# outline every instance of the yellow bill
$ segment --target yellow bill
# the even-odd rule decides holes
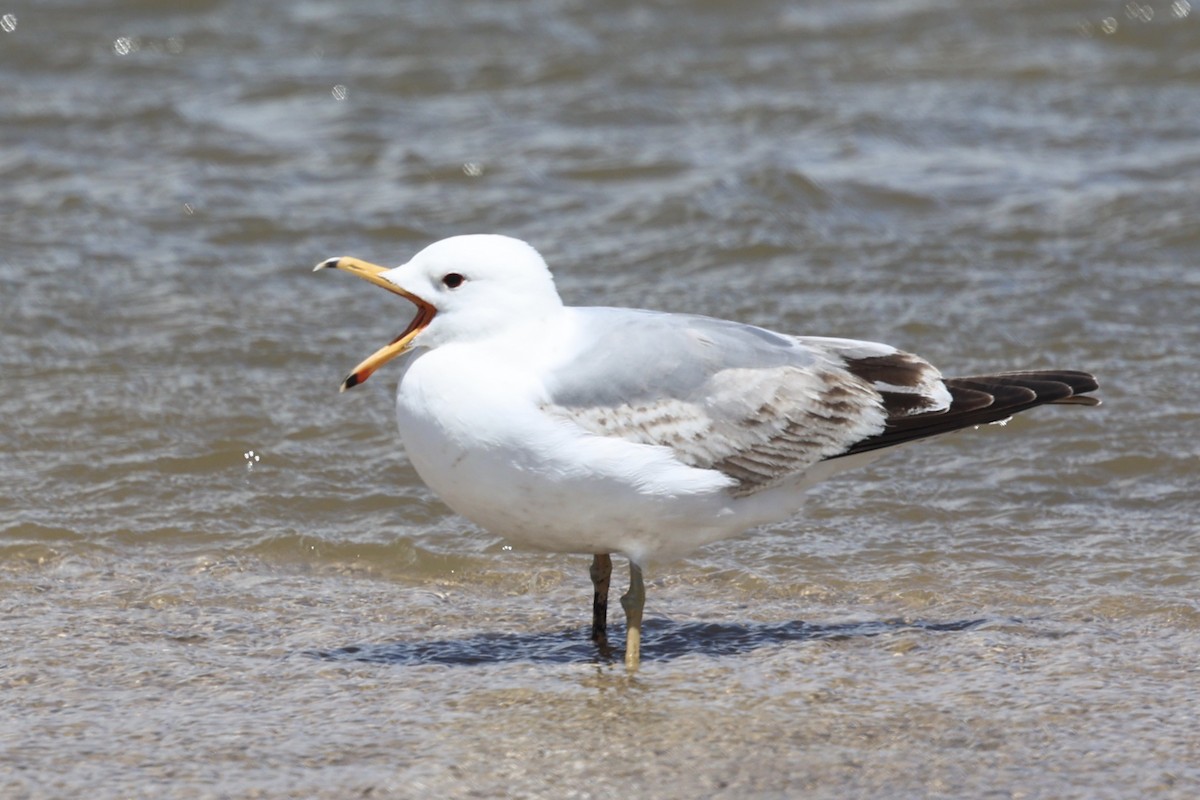
[[[406,352],[412,341],[432,320],[436,312],[436,308],[422,299],[392,283],[382,276],[389,269],[352,257],[339,257],[325,260],[315,267],[314,271],[329,268],[334,268],[348,272],[386,289],[407,299],[416,306],[417,312],[409,326],[391,342],[373,353],[352,370],[341,384],[340,391],[344,391],[363,382],[382,365]]]

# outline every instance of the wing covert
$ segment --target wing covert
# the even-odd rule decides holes
[[[718,470],[737,481],[732,493],[745,496],[801,474],[815,463],[847,452],[858,442],[883,433],[889,413],[884,397],[876,388],[868,371],[849,368],[853,358],[887,360],[899,352],[889,346],[848,340],[800,339],[745,325],[702,317],[609,309],[579,309],[585,331],[591,312],[604,319],[605,340],[572,354],[570,370],[556,370],[543,408],[593,433],[671,449],[680,462],[699,468]],[[896,383],[884,382],[899,396],[911,398],[916,390],[889,372]],[[886,366],[879,360],[871,365],[878,372]],[[613,325],[612,314],[622,315],[619,324]],[[936,404],[937,400],[926,398],[922,407]],[[582,341],[597,342],[594,336],[582,336]]]

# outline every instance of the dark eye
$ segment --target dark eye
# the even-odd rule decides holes
[[[452,272],[445,275],[442,279],[442,283],[447,287],[451,289],[459,288],[467,279],[461,274]]]

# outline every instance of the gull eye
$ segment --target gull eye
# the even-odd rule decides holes
[[[467,280],[464,276],[458,273],[453,272],[445,275],[442,279],[442,283],[447,287],[451,289],[455,289],[462,285]]]

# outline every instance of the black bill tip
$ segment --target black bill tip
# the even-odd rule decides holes
[[[342,257],[334,257],[325,260],[319,263],[314,267],[313,272],[328,268],[335,268]]]
[[[345,378],[338,391],[343,392],[359,384],[360,381],[357,375],[352,373]]]

